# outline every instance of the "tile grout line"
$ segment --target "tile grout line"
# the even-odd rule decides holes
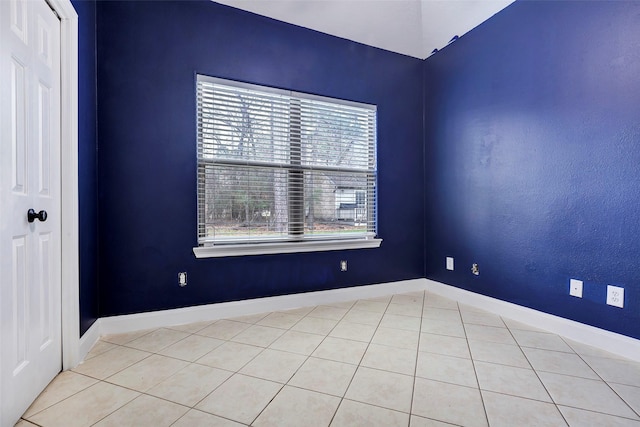
[[[424,318],[424,312],[426,295],[426,291],[422,291],[422,297],[421,312],[418,333],[418,344],[416,349],[416,353],[415,362],[413,373],[413,384],[411,394],[410,407],[409,412],[408,427],[410,427],[411,423],[411,419],[413,414],[413,405],[415,394],[416,382],[417,376],[417,372],[422,334],[422,326]]]
[[[456,302],[458,309],[459,314],[465,336],[465,341],[470,355],[473,368],[477,385],[478,394],[480,395],[481,402],[487,426],[490,427],[490,423],[485,402],[480,383],[477,370],[476,365],[471,348],[469,344],[469,340],[467,332],[466,324],[464,321],[460,307],[460,303]]]
[[[345,313],[338,321],[334,326],[323,338],[320,342],[309,355],[306,355],[306,358],[295,371],[280,388],[274,395],[266,405],[259,412],[249,425],[250,426],[255,422],[276,398],[289,383],[291,380],[304,364],[310,359],[311,355],[324,341],[328,337],[330,332],[335,328],[344,317],[347,314]],[[307,317],[313,310],[306,314],[289,328],[288,327],[287,331],[291,331],[293,327],[297,324],[303,319]],[[336,413],[339,406],[339,403],[337,408],[336,406]],[[269,345],[278,340],[276,339]],[[334,414],[335,417],[335,411]]]
[[[558,404],[548,389],[546,385],[542,380],[538,372],[524,350],[523,351],[523,347],[512,332],[511,328],[507,327],[507,329],[514,340],[518,348],[533,371],[536,377],[549,397],[556,410],[560,415],[563,420],[567,426],[569,426],[569,422],[558,406]]]
[[[339,362],[356,367],[343,393],[339,396],[289,384],[293,378],[308,361],[313,357],[313,353],[319,348],[351,311],[357,311],[376,312],[372,310],[364,310],[357,307],[358,301],[367,301],[371,299],[356,300],[339,319],[319,318],[310,315],[317,306],[305,314],[288,328],[257,324],[271,314],[281,312],[271,312],[252,323],[245,329],[226,339],[221,339],[198,334],[203,330],[222,320],[232,321],[233,319],[218,319],[194,332],[183,331],[169,327],[164,327],[148,330],[143,334],[120,344],[104,341],[113,346],[105,351],[97,354],[86,361],[113,351],[119,348],[133,350],[146,353],[145,357],[130,364],[110,374],[104,379],[97,378],[90,375],[72,370],[70,372],[95,381],[95,383],[81,389],[66,397],[39,410],[30,416],[33,417],[101,383],[111,385],[133,391],[139,395],[134,397],[90,425],[99,423],[141,397],[146,396],[162,400],[186,408],[186,412],[173,422],[172,425],[178,422],[192,410],[198,411],[235,422],[239,422],[226,417],[195,408],[199,404],[235,376],[241,375],[277,383],[281,386],[265,406],[258,412],[249,425],[253,424],[267,409],[276,398],[287,386],[333,397],[338,397],[339,401],[330,420],[329,425],[334,421],[337,414],[345,401],[352,401],[395,412],[403,413],[403,411],[356,400],[346,398],[347,393],[352,385],[358,371],[361,367],[378,371],[401,374],[385,368],[366,367],[362,365],[364,359],[382,325],[386,315],[396,313],[387,313],[393,303],[393,297],[399,294],[393,294],[387,299],[385,308],[374,329],[357,364]],[[560,409],[560,406],[619,419],[624,420],[638,421],[639,413],[610,385],[618,382],[609,382],[587,362],[584,354],[580,353],[567,342],[565,337],[550,333],[550,335],[559,337],[574,353],[569,353],[551,349],[522,346],[511,328],[507,324],[502,317],[498,316],[514,341],[516,347],[524,357],[548,396],[552,402],[544,401],[502,392],[493,392],[501,395],[519,398],[542,403],[552,403],[563,420],[568,425],[567,419]],[[561,405],[557,403],[540,377],[543,372],[586,380],[598,381],[607,385],[608,389],[630,409],[632,414],[636,414],[636,419],[626,416],[591,410],[570,405]],[[204,397],[193,405],[186,405],[164,398],[149,394],[148,391],[193,365],[204,366],[221,370],[230,373],[229,377],[220,383]],[[186,365],[174,373],[143,391],[137,390],[110,382],[110,378],[148,359],[154,355],[186,363]],[[239,372],[268,349],[303,356],[303,360],[286,381],[282,383]],[[328,332],[321,334],[299,331],[306,334],[322,336],[320,341],[309,354],[297,353],[293,351],[274,349],[270,347],[287,333],[295,330],[292,329],[305,318],[336,320],[335,324]],[[542,351],[574,354],[594,372],[598,379],[582,377],[578,375],[568,375],[561,373],[535,369],[531,360],[524,350],[529,348]],[[258,353],[254,355],[245,363],[237,369],[232,371],[199,363],[197,362],[226,343],[234,343],[252,346],[261,349]],[[181,359],[177,357],[169,356],[159,353],[193,336],[210,338],[219,340],[223,342],[194,361]],[[187,334],[178,340],[153,351],[130,347],[130,343],[163,329]],[[264,347],[260,345],[242,343],[231,340],[254,326],[260,326],[283,330],[284,332]],[[467,330],[467,325],[493,326],[475,322],[465,323],[461,303],[455,302],[458,312],[458,317],[462,323],[466,346],[471,359],[487,425],[490,425],[487,410],[479,380],[476,362],[481,362],[473,357]],[[413,383],[408,414],[409,418],[408,425],[410,426],[414,408],[413,404],[415,395],[420,344],[423,331],[424,311],[427,306],[427,291],[422,291],[422,299],[420,321],[417,336],[418,340],[415,355],[415,362],[413,372]],[[356,339],[342,338],[344,340],[352,342],[363,342]],[[482,362],[503,366],[511,366],[496,362]],[[38,425],[23,416],[21,420]],[[453,337],[452,335],[440,334],[433,334],[441,336]],[[393,345],[379,344],[379,345],[393,348]],[[461,385],[444,381],[438,381],[443,383]],[[606,357],[588,356],[597,358],[607,359]],[[388,329],[403,329],[384,326]],[[360,322],[346,322],[361,325]],[[619,385],[634,387],[633,385],[621,384]],[[521,330],[514,326],[514,330]],[[326,360],[333,359],[316,358]]]
[[[636,411],[610,384],[609,381],[605,380],[596,369],[591,366],[588,361],[584,359],[582,354],[578,353],[562,336],[558,335],[575,353],[598,377],[602,382],[606,384],[609,389],[621,400],[625,403],[630,410],[638,417],[638,420],[640,420],[640,411]],[[606,414],[613,416],[619,416],[621,415]],[[595,411],[591,411],[594,412],[599,413],[601,412]],[[567,404],[562,406],[568,406]],[[620,385],[625,385],[624,383]],[[581,409],[580,407],[576,409]],[[622,418],[627,418],[626,416]]]
[[[372,335],[368,342],[366,347],[359,360],[355,370],[345,390],[343,395],[340,399],[340,401],[328,425],[329,427],[333,423],[334,419],[343,403],[346,398],[346,395],[359,369],[369,347],[378,329],[383,317],[387,310],[391,300],[392,296],[391,296],[385,308],[385,311],[378,322]],[[353,310],[359,300],[356,301],[347,312],[343,317],[347,314],[352,310]],[[353,339],[349,341],[354,341]]]

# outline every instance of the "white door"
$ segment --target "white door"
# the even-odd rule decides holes
[[[0,288],[0,426],[12,426],[38,395],[61,369],[61,247],[60,158],[60,22],[44,0],[0,0]],[[35,214],[29,223],[28,212],[32,208]]]

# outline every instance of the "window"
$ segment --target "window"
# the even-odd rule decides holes
[[[374,106],[246,84],[198,75],[197,80],[198,230],[199,248],[193,249],[197,256],[223,256],[258,253],[295,252],[379,246],[380,240],[376,238],[376,110]]]

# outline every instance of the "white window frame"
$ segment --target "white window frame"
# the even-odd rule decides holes
[[[199,246],[192,248],[196,258],[222,257],[267,254],[294,253],[354,249],[376,248],[381,245],[382,239],[378,238],[374,232],[359,233],[357,237],[343,236],[337,235],[325,240],[321,239],[315,240],[313,238],[296,241],[256,242],[212,243],[199,241]],[[229,85],[242,88],[256,89],[267,92],[278,92],[303,96],[307,99],[316,99],[344,105],[362,106],[368,104],[363,104],[331,98],[321,97],[281,90],[263,86],[259,86],[201,75],[197,75],[197,82],[201,81]],[[377,205],[374,211],[375,219],[377,222]],[[200,216],[197,223],[200,229]],[[198,196],[198,205],[201,200]],[[201,208],[199,204],[198,213]]]

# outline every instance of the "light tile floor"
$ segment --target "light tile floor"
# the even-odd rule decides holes
[[[432,294],[420,292],[278,312],[103,337],[77,369],[59,374],[25,414],[17,426],[176,426],[310,426],[492,426],[619,426],[640,427],[640,364],[611,354]]]

